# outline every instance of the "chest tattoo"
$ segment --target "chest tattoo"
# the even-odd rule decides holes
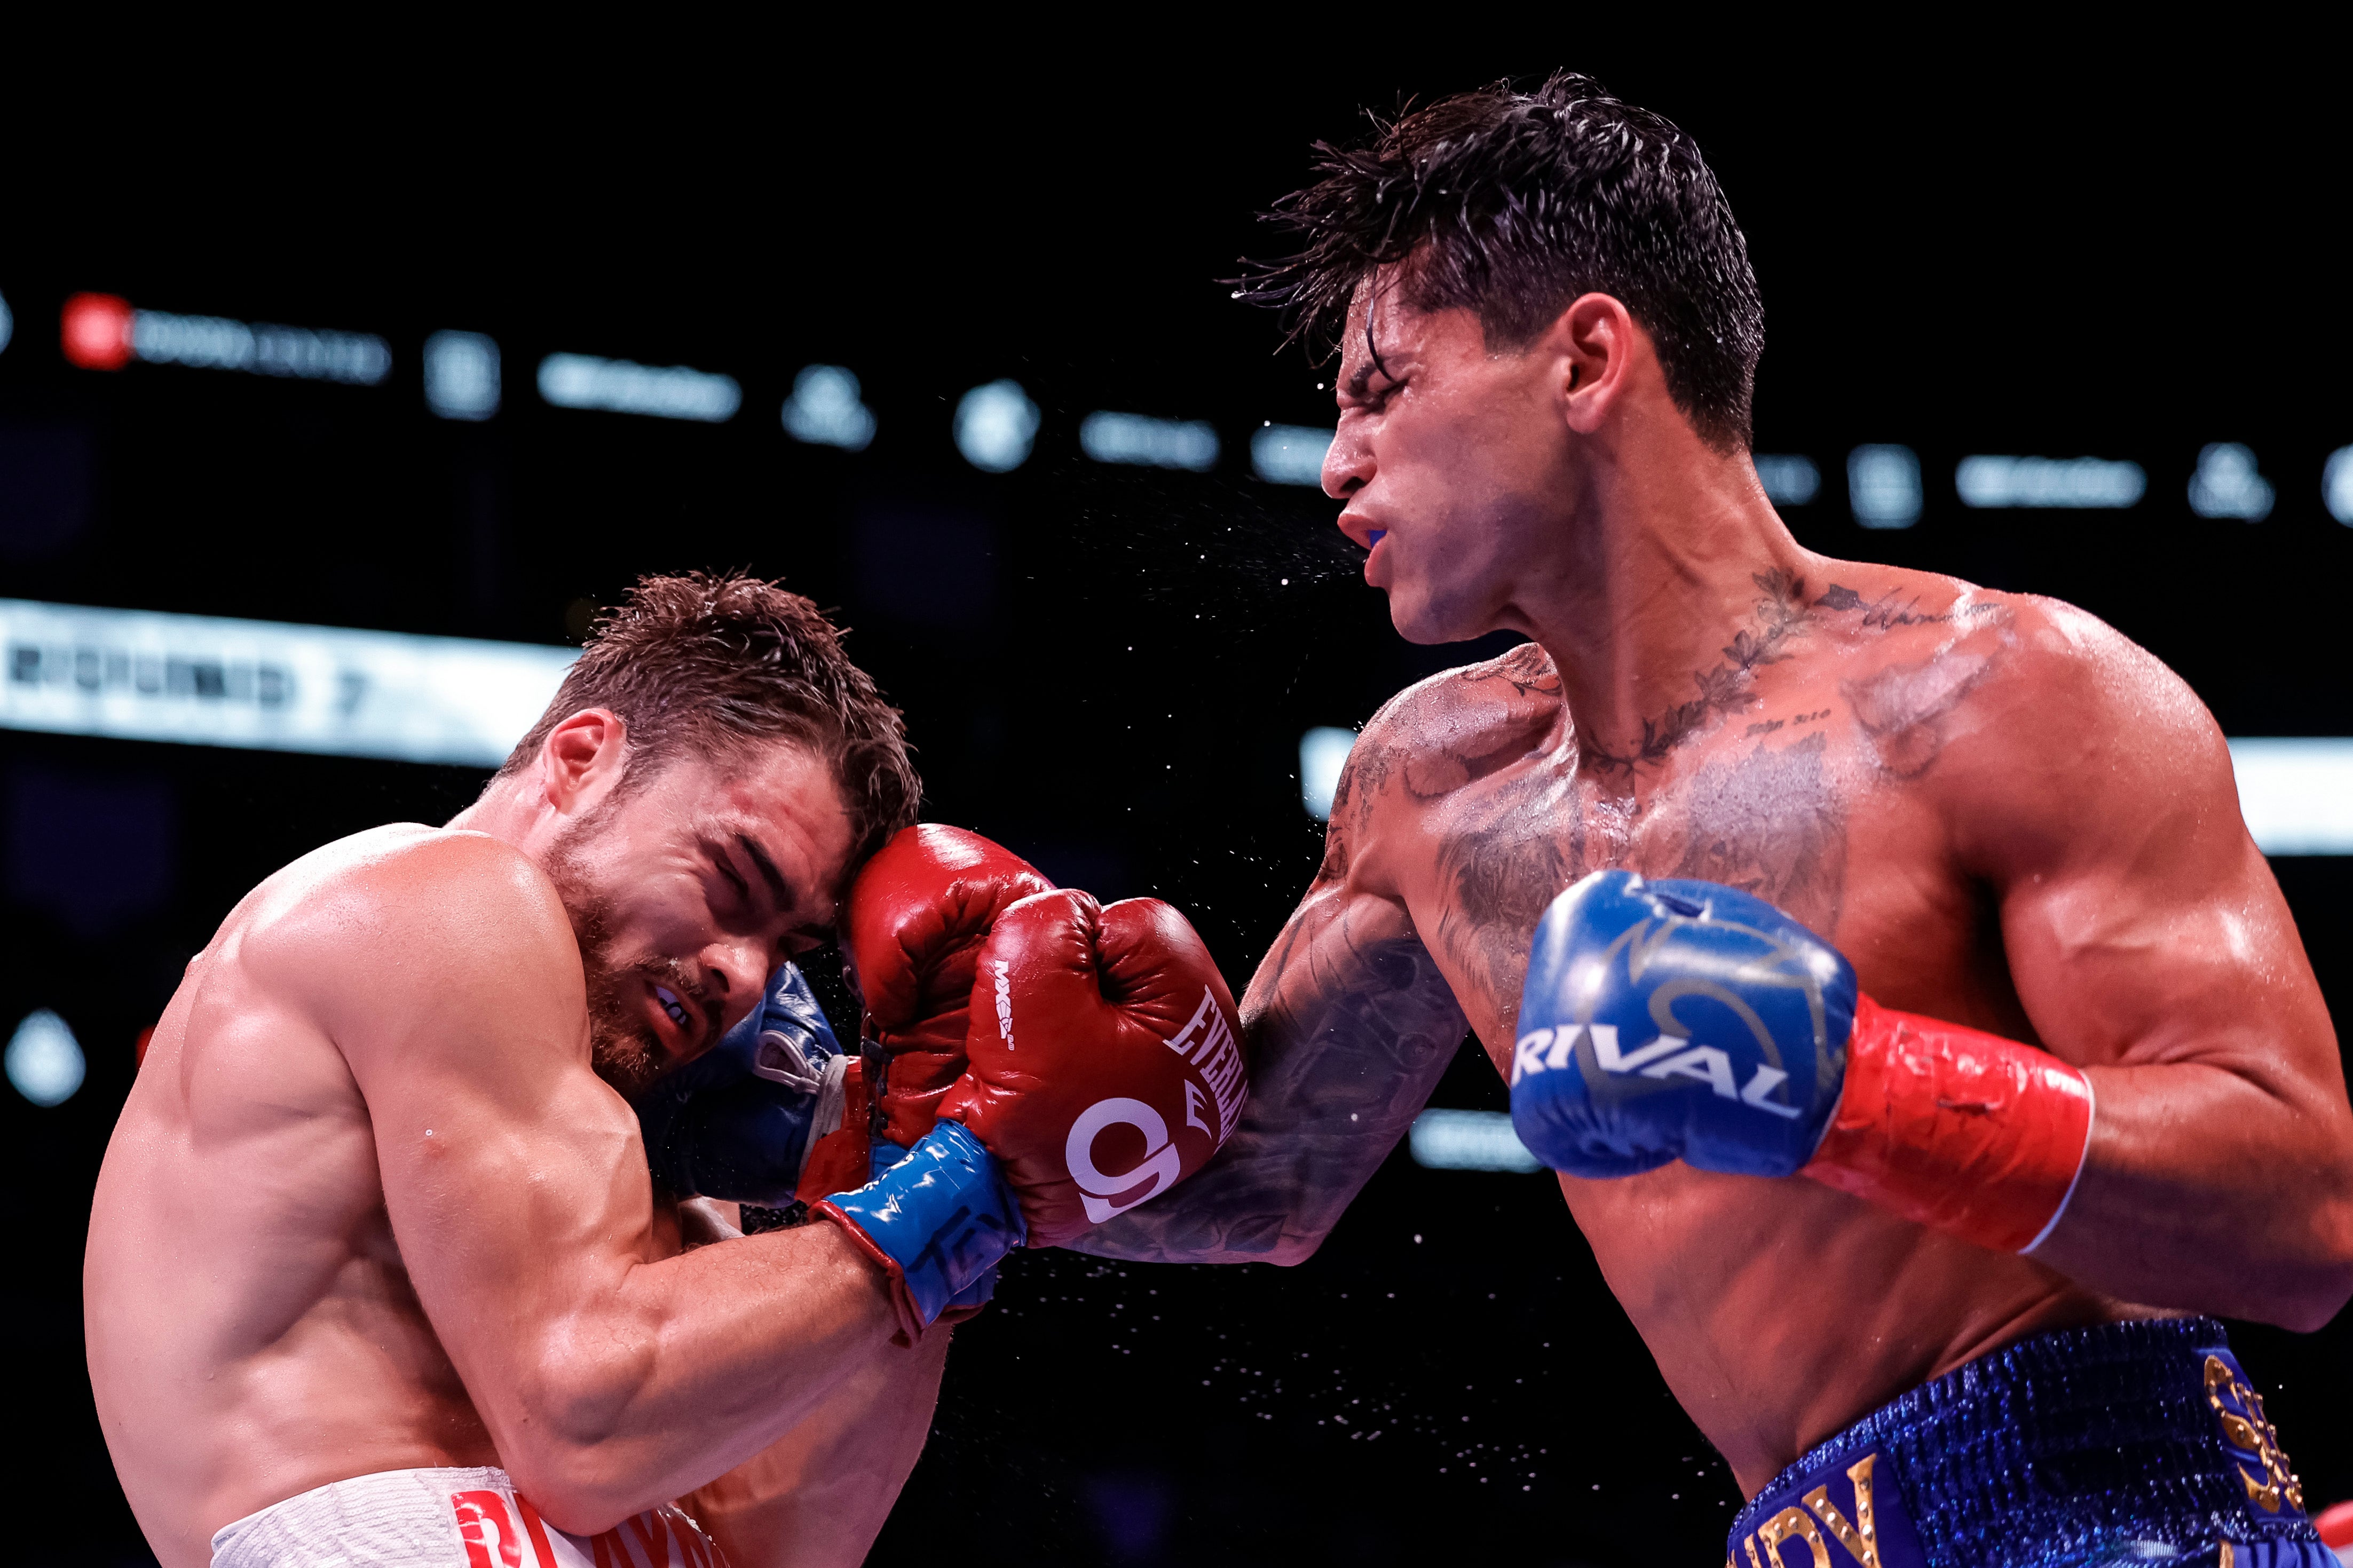
[[[1870,598],[1837,583],[1811,595],[1803,578],[1776,571],[1755,576],[1760,597],[1715,667],[1694,675],[1695,697],[1643,723],[1641,739],[1623,754],[1609,754],[1583,736],[1574,763],[1514,771],[1536,742],[1534,719],[1465,728],[1451,744],[1401,748],[1365,760],[1353,783],[1365,796],[1395,783],[1416,806],[1434,813],[1438,908],[1421,928],[1468,992],[1476,990],[1482,1027],[1512,1027],[1534,927],[1553,898],[1588,872],[1607,868],[1724,883],[1769,900],[1825,936],[1835,936],[1844,900],[1855,792],[1915,779],[1933,763],[1944,742],[1942,723],[1991,669],[1999,647],[1954,647],[1957,635],[1927,657],[1837,681],[1844,714],[1819,703],[1728,731],[1720,720],[1759,708],[1761,672],[1805,654],[1818,622],[1842,627],[1848,640],[1824,658],[1855,658],[1854,630],[1883,637],[1947,625],[1974,626],[2003,612],[1992,605],[1936,610],[1898,591]],[[1508,689],[1507,702],[1557,700],[1559,679],[1533,643],[1461,679]],[[1879,766],[1858,772],[1839,763],[1855,738]],[[1783,680],[1781,689],[1813,695],[1804,681]],[[1671,759],[1669,753],[1696,747],[1701,755]]]
[[[1449,893],[1436,934],[1449,955],[1505,1019],[1514,1018],[1533,930],[1550,901],[1588,870],[1583,816],[1571,807],[1565,822],[1533,820],[1525,814],[1449,835],[1440,844],[1438,870]]]
[[[1954,651],[1917,662],[1895,665],[1867,677],[1842,682],[1841,688],[1862,730],[1870,737],[1883,766],[1899,778],[1916,778],[1933,763],[1944,745],[1940,722],[1991,669],[1994,657],[1988,653]]]
[[[1713,759],[1699,770],[1683,792],[1689,825],[1682,853],[1671,874],[1735,886],[1774,903],[1827,935],[1836,923],[1846,859],[1846,804],[1825,765],[1829,736],[1819,731],[1778,751],[1761,744],[1745,756]]]

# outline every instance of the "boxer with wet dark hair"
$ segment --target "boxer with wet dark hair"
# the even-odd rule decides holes
[[[913,818],[919,794],[899,721],[810,602],[746,577],[648,578],[593,636],[548,710],[476,803],[443,827],[382,826],[315,850],[255,888],[196,957],[155,1031],[99,1177],[85,1271],[87,1346],[98,1411],[127,1497],[166,1568],[273,1568],[344,1562],[449,1568],[856,1563],[922,1448],[953,1318],[976,1307],[1011,1246],[1065,1243],[1106,1213],[1154,1197],[1208,1158],[1228,1128],[1187,1125],[1222,1080],[1166,1045],[1198,1010],[1231,1042],[1230,999],[1183,918],[1149,901],[1099,908],[1085,895],[1001,877],[992,900],[965,898],[961,865],[926,828],[851,889],[860,865]],[[889,1016],[901,1033],[972,1013],[973,974],[990,978],[980,1023],[877,1093],[899,1141],[870,1161],[866,1127],[800,1113],[749,1125],[688,1114],[671,1121],[720,1132],[699,1169],[799,1163],[793,1138],[827,1131],[853,1157],[821,1161],[807,1224],[745,1237],[652,1182],[634,1109],[739,1028],[800,1027],[812,1047],[823,1023],[782,962],[830,932],[844,896],[896,945],[860,960],[935,977],[964,963],[965,994],[912,987]],[[1133,1169],[1098,1170],[1094,1133],[1119,1121],[1163,1132]]]
[[[1752,1496],[1726,1548],[1743,1568],[1866,1568],[2126,1561],[2327,1564],[2278,1441],[2211,1313],[2316,1329],[2353,1292],[2353,1126],[2333,1030],[2286,907],[2241,819],[2224,739],[2194,694],[2157,659],[2067,605],[1800,548],[1763,493],[1747,450],[1763,315],[1741,232],[1697,147],[1668,121],[1565,74],[1527,93],[1501,86],[1439,103],[1322,158],[1318,181],[1280,207],[1305,247],[1248,280],[1246,292],[1339,338],[1338,426],[1323,477],[1402,636],[1437,644],[1511,629],[1528,642],[1402,692],[1366,726],[1338,784],[1323,868],[1243,998],[1255,1084],[1240,1133],[1193,1185],[1088,1237],[1088,1249],[1132,1258],[1303,1260],[1405,1131],[1470,1026],[1513,1086],[1514,1113],[1675,1393]]]

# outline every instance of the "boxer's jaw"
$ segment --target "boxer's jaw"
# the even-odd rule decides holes
[[[671,1065],[671,1055],[635,1003],[645,984],[634,967],[615,962],[609,921],[610,902],[567,847],[561,844],[542,867],[555,885],[573,926],[582,958],[592,1068],[624,1097],[635,1097]]]

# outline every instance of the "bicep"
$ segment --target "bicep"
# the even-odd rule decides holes
[[[311,954],[307,983],[366,1103],[393,1238],[425,1312],[495,1433],[580,1303],[610,1293],[652,1247],[650,1189],[632,1114],[590,1068],[578,957],[560,917],[491,880],[384,898],[369,920],[345,922],[336,942]]]
[[[2005,952],[2021,1003],[2048,1049],[2084,1067],[2202,1061],[2277,1089],[2317,1073],[2340,1095],[2334,1037],[2293,920],[2268,866],[2242,826],[2227,747],[2210,719],[2183,690],[2184,704],[2146,704],[2128,716],[2101,710],[2080,717],[2094,764],[2024,777],[1981,797],[1991,823],[1978,833],[1987,844]]]
[[[649,1181],[628,1109],[584,1066],[509,1062],[495,1068],[417,1064],[384,1078],[367,1096],[387,1209],[405,1266],[451,1352],[486,1325],[466,1306],[494,1291],[521,1309],[552,1309],[610,1275],[609,1284],[655,1251]],[[531,1047],[493,1040],[482,1057],[522,1055]]]

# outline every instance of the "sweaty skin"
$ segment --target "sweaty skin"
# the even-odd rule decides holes
[[[131,1504],[166,1568],[199,1568],[220,1525],[331,1480],[404,1468],[501,1465],[559,1529],[591,1534],[741,1466],[700,1508],[736,1564],[858,1561],[914,1458],[935,1394],[945,1336],[915,1353],[889,1345],[894,1322],[881,1277],[830,1225],[684,1249],[676,1211],[654,1204],[634,1113],[594,1069],[583,949],[544,864],[563,828],[611,806],[573,869],[610,894],[600,919],[609,951],[654,964],[687,1004],[683,1026],[659,1004],[650,974],[624,973],[620,1004],[664,1056],[691,1057],[750,1009],[775,962],[831,920],[850,831],[825,767],[798,748],[777,747],[726,771],[690,757],[617,802],[609,798],[627,756],[618,720],[594,709],[560,725],[520,786],[500,784],[452,829],[385,826],[323,847],[248,894],[195,959],[159,1025],[112,1139],[96,1191],[84,1282],[90,1367],[102,1426]],[[839,1447],[840,1486],[819,1519],[791,1507],[810,1449]]]
[[[1828,559],[1799,548],[1769,508],[1746,456],[1703,444],[1668,398],[1651,342],[1615,299],[1584,296],[1529,350],[1493,351],[1469,311],[1417,312],[1378,290],[1360,296],[1340,377],[1342,422],[1324,476],[1402,633],[1426,642],[1515,628],[1533,639],[1496,660],[1434,677],[1395,698],[1364,730],[1337,788],[1324,862],[1243,1000],[1254,1053],[1252,1097],[1236,1138],[1188,1187],[1093,1233],[1086,1248],[1136,1258],[1296,1262],[1309,1255],[1412,1121],[1468,1028],[1506,1073],[1532,929],[1554,895],[1599,868],[1723,881],[1771,900],[1841,947],[1880,1002],[2033,1043],[2088,1069],[2098,1108],[2087,1163],[2063,1221],[2031,1258],[1982,1251],[1802,1177],[1767,1181],[1670,1166],[1618,1181],[1559,1180],[1569,1209],[1674,1393],[1752,1494],[1810,1447],[1897,1394],[2030,1331],[2122,1317],[2198,1310],[2317,1329],[2353,1292],[2353,1125],[2333,1031],[2287,909],[2241,820],[2225,742],[2200,701],[2159,662],[2079,610],[1921,573]]]

